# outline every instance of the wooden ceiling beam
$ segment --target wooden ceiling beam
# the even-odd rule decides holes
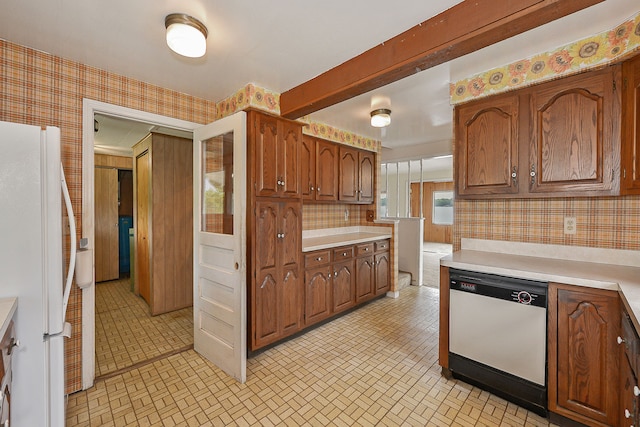
[[[280,101],[281,116],[295,119],[378,88],[413,74],[446,62],[591,6],[605,0],[465,0],[457,5],[369,50],[281,94]]]

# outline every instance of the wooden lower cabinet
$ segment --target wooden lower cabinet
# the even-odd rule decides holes
[[[355,305],[355,281],[356,277],[354,269],[354,261],[352,260],[343,261],[333,264],[333,300],[332,298],[333,305],[332,307],[334,314],[348,309]]]
[[[549,385],[549,411],[591,426],[619,426],[619,348],[616,341],[620,331],[620,304],[618,292],[612,291],[550,283],[548,305],[549,311],[549,349],[548,353]]]
[[[303,293],[304,286],[300,261],[301,255],[301,201],[285,202],[267,199],[255,201],[256,214],[253,221],[255,245],[252,261],[255,278],[252,282],[249,296],[250,302],[250,350],[256,350],[297,332],[302,327]]]
[[[390,287],[389,239],[381,241],[341,247],[305,253],[305,326],[309,326],[341,312],[345,311],[388,291]],[[379,252],[374,254],[374,249]]]
[[[376,253],[374,258],[375,270],[375,281],[374,279],[375,287],[375,295],[379,295],[387,292],[390,288],[390,253],[388,252]]]
[[[305,325],[310,325],[325,319],[330,316],[332,311],[331,292],[333,278],[331,268],[328,264],[323,266],[311,269],[305,271]]]
[[[356,258],[356,303],[362,302],[369,299],[374,296],[373,286],[374,276],[374,259],[373,255]]]

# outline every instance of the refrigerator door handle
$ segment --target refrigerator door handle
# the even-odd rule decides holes
[[[69,218],[70,236],[70,251],[71,251],[67,276],[64,290],[63,305],[63,309],[62,313],[63,317],[63,329],[65,323],[67,307],[75,268],[77,250],[76,245],[76,227],[74,214],[64,173],[63,165],[61,163],[61,185],[68,217]]]

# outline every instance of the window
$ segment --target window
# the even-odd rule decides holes
[[[453,225],[453,191],[433,191],[433,209],[432,222],[433,224],[448,225]]]

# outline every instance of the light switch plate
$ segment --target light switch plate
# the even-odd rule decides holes
[[[577,226],[576,217],[564,217],[564,234],[575,235],[577,230]]]

